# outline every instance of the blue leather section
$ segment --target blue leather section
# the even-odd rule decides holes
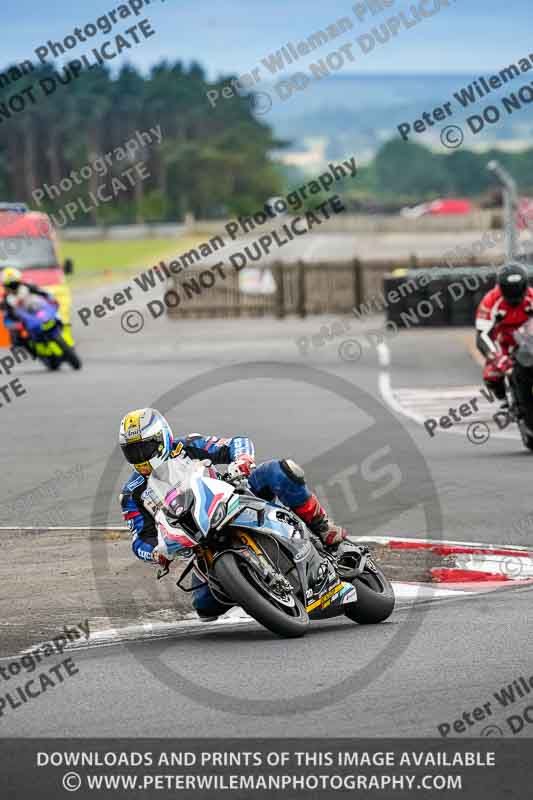
[[[264,490],[273,492],[278,498],[282,504],[286,505],[291,508],[295,508],[301,505],[307,501],[311,495],[310,491],[306,485],[292,480],[281,467],[279,460],[270,460],[259,465],[252,473],[249,479],[249,483],[250,487],[254,493],[260,495]]]
[[[192,458],[199,459],[209,459],[216,464],[227,464],[234,460],[240,455],[246,454],[254,456],[255,449],[252,441],[246,437],[221,438],[214,436],[207,437],[200,434],[190,434],[189,436],[177,438],[174,442],[174,447],[178,442],[182,443],[185,453]]]
[[[255,449],[252,441],[246,437],[232,437],[229,448],[230,452],[230,460],[232,461],[242,455],[248,455],[255,456]]]
[[[192,585],[195,589],[192,595],[192,600],[193,608],[197,611],[200,616],[219,616],[227,611],[229,607],[218,602],[212,594],[207,583],[203,582],[195,573],[192,577]]]
[[[144,519],[134,498],[127,490],[132,491],[132,487],[135,488],[135,485],[139,485],[138,481],[132,477],[129,482],[125,485],[123,494],[121,496],[121,507],[124,518],[129,528],[133,533],[140,534],[144,528]],[[143,476],[136,474],[137,478],[144,480]]]
[[[144,561],[153,561],[151,556],[154,546],[145,542],[141,539],[136,536],[132,542],[132,549],[136,556],[140,559]]]

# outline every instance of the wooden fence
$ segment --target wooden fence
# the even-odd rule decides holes
[[[383,290],[384,277],[399,269],[445,266],[436,259],[412,259],[407,260],[371,261],[363,262],[357,260],[337,262],[284,264],[276,263],[269,267],[257,268],[262,273],[266,268],[272,271],[275,284],[275,292],[268,294],[242,292],[239,287],[239,274],[232,266],[224,265],[222,278],[217,272],[212,286],[200,277],[209,270],[191,269],[185,277],[183,273],[171,279],[169,288],[178,293],[179,303],[175,305],[175,299],[169,298],[168,315],[182,318],[197,317],[274,316],[280,318],[291,315],[303,317],[318,314],[349,314],[352,308],[376,296]],[[457,262],[456,267],[486,265],[488,260],[471,258],[462,262]]]

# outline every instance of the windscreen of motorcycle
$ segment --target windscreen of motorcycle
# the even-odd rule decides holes
[[[147,487],[166,511],[177,518],[191,507],[194,500],[194,496],[191,490],[193,478],[201,473],[196,463],[188,459],[181,458],[167,460],[151,473]]]

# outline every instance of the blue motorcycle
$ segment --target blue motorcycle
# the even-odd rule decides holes
[[[81,369],[82,363],[75,349],[75,344],[69,327],[64,326],[56,305],[40,298],[24,305],[20,304],[14,308],[14,312],[19,322],[17,326],[18,334],[32,354],[39,359],[51,370],[57,370],[64,361],[77,370]]]
[[[238,605],[263,626],[280,636],[295,637],[304,635],[311,619],[323,619],[343,614],[361,624],[375,624],[387,619],[393,611],[395,600],[391,585],[367,549],[352,542],[341,545],[335,555],[326,551],[320,541],[290,509],[275,503],[262,500],[248,492],[246,483],[235,487],[203,462],[181,457],[166,461],[153,472],[143,495],[143,503],[154,516],[158,533],[158,549],[170,560],[187,558],[188,562],[176,585],[184,591],[193,591],[184,582],[192,570],[203,576],[217,600],[229,606]],[[169,573],[167,568],[159,571],[159,578]]]

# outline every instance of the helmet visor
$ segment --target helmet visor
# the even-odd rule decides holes
[[[142,441],[123,444],[121,446],[122,451],[128,463],[135,465],[150,461],[153,457],[157,456],[162,448],[162,443],[160,439],[151,439]]]
[[[501,269],[498,278],[498,284],[504,298],[512,305],[517,305],[524,299],[528,284],[528,276],[524,269],[520,266],[509,265]]]
[[[527,286],[527,282],[524,280],[519,280],[515,282],[506,282],[502,285],[501,290],[504,297],[510,304],[517,305],[521,302],[525,294]]]

